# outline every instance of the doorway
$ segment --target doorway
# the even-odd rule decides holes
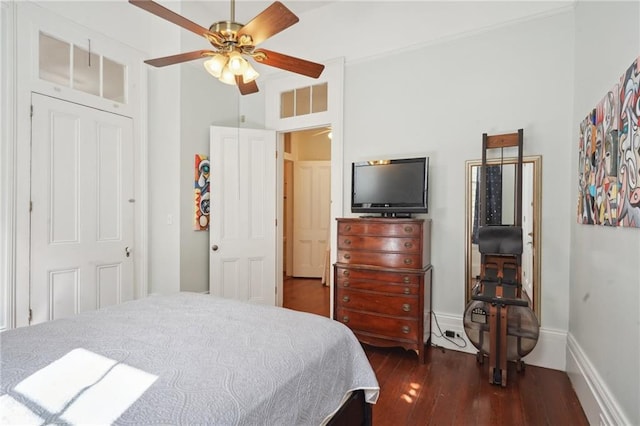
[[[283,307],[329,316],[330,295],[329,284],[331,210],[331,127],[321,127],[284,133],[283,212],[283,254],[284,288]]]

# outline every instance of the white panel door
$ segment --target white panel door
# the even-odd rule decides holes
[[[327,161],[295,161],[293,183],[294,188],[293,239],[293,276],[300,277],[321,278],[325,265],[325,257],[330,239],[331,218],[330,214],[331,186],[331,163]]]
[[[275,306],[276,278],[276,136],[274,131],[265,130],[212,127],[210,142],[210,179],[211,201],[210,244],[210,293],[213,295]]]
[[[32,324],[60,318],[132,299],[134,294],[133,265],[134,197],[133,166],[133,132],[132,119],[34,93],[32,97],[33,112],[32,128],[31,191],[32,208],[31,221],[30,299],[32,313]]]

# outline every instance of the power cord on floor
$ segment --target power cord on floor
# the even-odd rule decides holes
[[[456,346],[463,349],[467,347],[467,343],[465,339],[461,337],[456,337],[456,339],[458,339],[462,340],[463,344],[460,344],[452,339],[452,338],[446,336],[442,331],[439,324],[436,314],[432,310],[432,314],[435,320],[436,325],[440,335],[434,333],[435,337],[443,338],[451,343]],[[438,345],[434,345],[432,346],[438,347]]]

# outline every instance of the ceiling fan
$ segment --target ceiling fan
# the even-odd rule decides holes
[[[251,58],[259,63],[315,78],[319,77],[324,69],[324,65],[264,49],[257,48],[258,44],[298,22],[299,18],[279,1],[274,2],[245,25],[235,22],[235,0],[231,0],[231,20],[215,22],[207,29],[151,0],[129,0],[130,3],[207,39],[213,47],[213,50],[200,50],[143,61],[148,64],[157,67],[176,64],[202,58],[208,58],[204,64],[207,71],[224,83],[237,85],[242,95],[258,92],[258,87],[255,80],[259,75],[246,58]]]

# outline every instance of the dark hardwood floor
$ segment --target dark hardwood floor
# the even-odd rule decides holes
[[[381,388],[379,400],[373,407],[373,425],[378,426],[423,425],[552,425],[589,425],[565,372],[527,365],[523,373],[516,372],[515,365],[510,362],[506,388],[489,384],[487,365],[478,365],[475,355],[432,347],[427,352],[427,361],[424,365],[420,364],[416,353],[399,348],[376,348],[364,345],[365,350],[378,379]],[[284,280],[284,307],[329,316],[329,288],[321,284],[319,279],[289,279]]]

